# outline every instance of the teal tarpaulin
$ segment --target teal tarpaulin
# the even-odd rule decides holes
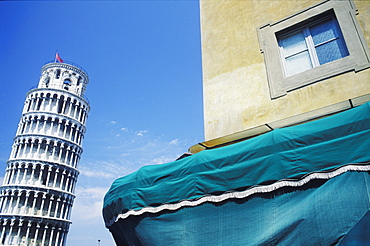
[[[326,241],[320,245],[338,244],[351,229],[369,211],[369,189],[370,179],[367,173],[370,169],[370,103],[317,121],[273,131],[246,141],[217,149],[206,150],[192,156],[170,163],[152,166],[146,166],[134,173],[116,180],[104,198],[103,214],[106,225],[111,231],[119,245],[196,245],[203,240],[216,243],[207,245],[225,245],[227,241],[234,245],[314,245],[303,243]],[[309,234],[303,233],[302,228],[312,228]],[[204,233],[198,233],[201,228]]]

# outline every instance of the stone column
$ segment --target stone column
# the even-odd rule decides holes
[[[28,129],[27,133],[32,132],[32,127],[34,124],[34,116],[32,117],[31,118],[29,121],[27,129]]]
[[[67,165],[68,165],[68,159],[70,155],[71,151],[71,147],[69,146],[67,146],[66,151],[65,158],[63,163]]]
[[[15,143],[13,143],[10,155],[10,159],[11,158],[14,156],[15,150],[15,145],[16,147]],[[17,133],[17,135],[18,135],[18,134]]]
[[[1,213],[3,213],[3,214],[7,213],[7,206],[6,206],[9,199],[8,196],[9,198],[8,192],[6,191],[4,191],[2,204]]]
[[[44,170],[45,165],[43,164],[39,164],[40,166],[40,170],[39,171],[37,180],[40,181],[41,184],[42,175]]]
[[[15,181],[16,184],[19,183],[18,179],[19,181],[19,176],[20,170],[21,168],[19,163],[16,170],[17,170],[17,173]]]
[[[28,168],[28,164],[26,164],[25,163],[24,167],[23,171],[24,170],[22,178],[20,182],[22,184],[23,184],[27,181],[24,181],[27,179],[25,179],[27,172]]]
[[[54,173],[54,178],[52,187],[55,188],[56,188],[56,184],[59,173],[59,168],[56,168],[55,172]]]
[[[60,245],[59,242],[60,244],[59,239],[61,231],[61,229],[59,226],[57,230],[59,231],[56,232],[56,236],[55,245],[58,246]]]
[[[16,245],[19,245],[20,243],[20,233],[22,228],[23,222],[23,220],[19,220],[18,229],[16,239],[17,237]]]
[[[53,100],[52,96],[50,93],[50,98],[48,100],[49,104],[48,105],[48,109],[44,109],[47,110],[45,111],[52,112],[52,108]]]
[[[15,193],[14,195],[11,191],[10,196],[11,196],[9,206],[8,205],[6,213],[11,213],[12,211],[12,204],[14,199]]]
[[[61,114],[65,114],[65,110],[67,105],[67,101],[63,99],[63,104],[61,112]]]
[[[76,176],[73,176],[71,180],[71,184],[70,191],[72,193],[74,193],[75,177]]]
[[[61,119],[60,121],[59,119],[58,124],[57,131],[57,135],[60,136],[60,130],[62,123]]]
[[[57,159],[55,155],[56,150],[57,146],[55,143],[54,141],[53,147],[52,156],[51,154],[52,160],[56,160]]]
[[[38,141],[36,153],[38,158],[41,158],[40,147],[41,149],[41,143],[42,142]]]
[[[70,182],[72,178],[71,173],[72,172],[69,172],[66,180],[65,190],[68,192],[70,192]]]
[[[45,159],[48,160],[49,159],[48,152],[50,146],[50,142],[48,141],[46,142],[45,155]]]
[[[5,172],[4,178],[3,181],[3,185],[5,185],[6,184],[9,177],[9,175],[10,171],[9,173],[10,169],[9,166],[7,166]]]
[[[49,199],[49,204],[47,216],[50,217],[51,217],[51,209],[53,204],[54,196],[55,195],[51,195]]]
[[[34,174],[36,169],[36,165],[33,164],[32,166],[31,177],[30,175],[31,181],[31,183],[34,185],[37,180],[36,181],[34,177],[35,175]]]
[[[68,122],[65,122],[64,129],[63,131],[62,138],[66,138],[66,135]]]
[[[34,97],[31,99],[31,106],[29,112],[34,110],[36,101],[36,98]],[[33,96],[35,95],[31,95]]]
[[[78,119],[78,115],[79,107],[77,103],[77,101],[75,106],[76,108],[75,107],[75,112],[73,118]]]
[[[36,246],[38,234],[40,229],[40,225],[37,223],[36,225],[35,234],[33,246]]]
[[[12,159],[14,159],[18,157],[20,153],[20,147],[21,149],[19,141],[20,140],[16,140],[14,143],[14,152],[12,156]]]
[[[65,210],[64,219],[68,220],[69,218],[69,211],[71,207],[71,203],[69,199],[67,202],[66,200],[65,206]]]
[[[6,230],[6,225],[8,221],[6,220],[2,222],[2,226],[3,226],[0,239],[0,242],[3,242]]]
[[[68,231],[67,229],[63,228],[62,229],[62,234],[60,242],[60,246],[64,246],[64,243],[66,235]]]
[[[41,130],[42,134],[46,134],[46,131],[47,119],[48,118],[44,117],[43,125]]]
[[[29,213],[29,209],[28,205],[30,201],[29,198],[30,200],[30,191],[28,191],[26,192],[25,201],[25,214],[28,214]]]
[[[14,206],[15,213],[19,212],[19,205],[21,198],[21,194],[20,196],[21,192],[19,190],[17,194],[17,200],[15,208]]]
[[[78,144],[79,129],[77,125],[75,123],[74,127],[75,125],[75,132],[73,137],[73,141]]]
[[[8,184],[11,184],[13,182],[15,171],[15,164],[13,161],[11,164],[10,162],[9,173],[9,177],[7,181]]]
[[[23,118],[22,121],[22,126],[20,130],[19,134],[23,134],[24,133],[27,122],[27,119]]]
[[[71,215],[73,204],[73,200],[70,200],[70,206],[68,208],[68,212],[67,219],[69,219]]]
[[[35,191],[32,202],[31,211],[32,215],[35,215],[35,206],[37,201],[38,195],[38,193],[37,195]]]
[[[85,110],[83,110],[83,117],[82,115],[81,123],[83,123],[84,125],[86,118],[87,115]]]
[[[46,195],[44,192],[42,195],[42,200],[40,208],[40,215],[43,216],[43,209],[46,197]]]
[[[52,168],[50,165],[48,168],[48,170],[46,182],[46,184],[44,185],[49,186],[48,184],[50,179]]]
[[[41,118],[40,116],[37,120],[35,130],[34,132],[39,133],[40,133],[39,125],[40,125]]]
[[[55,212],[53,217],[58,218],[58,211],[60,204],[61,200],[59,196],[56,201]]]
[[[26,245],[29,245],[28,240],[29,236],[29,232],[32,224],[29,222],[27,224],[26,239],[25,238]]]
[[[32,138],[29,143],[30,143],[30,145],[29,152],[28,152],[26,157],[28,158],[32,158],[33,156],[34,142],[33,144],[34,139]]]
[[[36,108],[34,109],[38,110],[39,106],[38,108],[39,102],[41,99],[39,94],[37,99],[36,97],[36,101],[35,106]]]
[[[9,245],[13,229],[15,221],[16,220],[12,219],[10,225],[9,233],[6,238],[4,246],[5,245]]]
[[[4,191],[1,191],[0,206],[0,213],[3,213],[3,205],[5,198]]]
[[[53,236],[55,229],[54,225],[51,229],[51,233],[49,241],[49,245],[47,246],[52,246],[56,245],[53,241]]]
[[[68,103],[68,109],[66,113],[66,115],[70,116],[72,110],[71,110],[73,106],[73,105],[71,101],[66,102]]]
[[[64,169],[61,175],[61,179],[60,182],[59,189],[62,189],[63,188],[63,184],[66,173],[66,172]]]
[[[45,241],[48,227],[49,226],[45,225],[42,238],[42,243],[41,244],[42,246],[45,245]]]
[[[62,163],[60,162],[62,162],[61,159],[62,161],[62,156],[64,147],[61,147],[65,145],[64,144],[60,144],[59,151],[58,162]]]
[[[61,219],[65,219],[65,215],[66,205],[66,201],[65,197],[62,201],[60,216]]]

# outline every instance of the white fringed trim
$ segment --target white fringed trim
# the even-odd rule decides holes
[[[245,198],[254,194],[261,193],[268,193],[283,187],[298,187],[302,186],[312,180],[317,179],[330,179],[346,172],[350,171],[354,171],[363,172],[370,171],[370,164],[368,163],[361,164],[349,164],[336,169],[332,170],[328,172],[317,172],[309,174],[298,180],[287,179],[278,181],[270,185],[256,186],[251,187],[244,191],[239,191],[231,192],[220,195],[206,195],[202,197],[195,200],[182,200],[175,204],[163,204],[157,207],[146,207],[139,210],[129,210],[128,212],[121,214],[109,221],[106,225],[108,227],[120,219],[124,219],[132,215],[137,216],[146,213],[157,213],[164,210],[176,210],[185,207],[189,206],[194,207],[206,202],[215,202],[213,203],[221,202],[228,199],[237,198]]]

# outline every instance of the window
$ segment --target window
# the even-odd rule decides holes
[[[365,39],[356,18],[356,9],[352,0],[326,0],[317,4],[276,22],[267,24],[258,28],[258,33],[261,50],[264,56],[270,92],[272,99],[286,95],[288,92],[316,82],[324,80],[337,75],[351,71],[359,71],[370,67],[370,53]]]
[[[71,83],[70,79],[66,79],[63,81],[64,87],[65,88],[63,89],[68,90],[70,85],[71,85]]]
[[[82,80],[82,78],[83,77],[79,76],[77,82],[77,86],[79,86]]]
[[[56,77],[54,78],[59,79],[60,77],[60,73],[61,73],[60,69],[57,69],[56,72]]]
[[[303,72],[307,70],[347,56],[349,55],[348,51],[336,19],[333,16],[320,21],[312,26],[298,28],[299,29],[289,33],[282,32],[281,37],[278,36],[278,41],[281,55],[282,57],[286,77]]]
[[[64,85],[69,85],[67,86],[71,85],[71,83],[70,79],[65,79],[63,82]]]
[[[46,88],[48,88],[50,81],[50,77],[46,77],[44,81]]]

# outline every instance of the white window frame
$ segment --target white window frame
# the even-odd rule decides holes
[[[356,18],[357,10],[352,0],[326,0],[319,3],[281,20],[273,23],[269,23],[258,28],[258,34],[261,50],[264,56],[270,92],[271,100],[285,95],[290,91],[297,89],[319,81],[333,77],[340,74],[352,71],[357,72],[370,67],[370,52],[358,22]],[[277,34],[306,22],[307,21],[329,12],[334,14],[344,39],[349,55],[340,59],[321,65],[312,68],[300,73],[290,76],[286,76],[283,59],[276,59],[281,57],[280,47],[278,43]]]
[[[342,39],[341,42],[344,44],[347,51],[348,52],[347,46],[343,38],[340,28],[336,19],[333,15],[329,14],[323,18],[318,18],[318,20],[313,22],[308,25],[305,25],[297,28],[292,31],[286,32],[282,34],[277,36],[283,67],[284,67],[285,75],[287,77],[291,76],[296,74],[289,75],[286,62],[286,57],[293,56],[302,52],[302,51],[292,54],[288,56],[284,56],[284,49],[282,45],[280,41],[286,37],[291,36],[298,33],[303,33],[305,41],[307,48],[304,50],[307,50],[309,55],[310,61],[312,66],[310,69],[317,67],[321,65],[318,56],[316,47],[318,47],[325,44],[335,40]],[[336,37],[328,40],[315,46],[310,29],[310,28],[319,25],[329,20],[332,20],[334,25],[334,30]],[[339,58],[340,59],[346,57],[346,56]]]

